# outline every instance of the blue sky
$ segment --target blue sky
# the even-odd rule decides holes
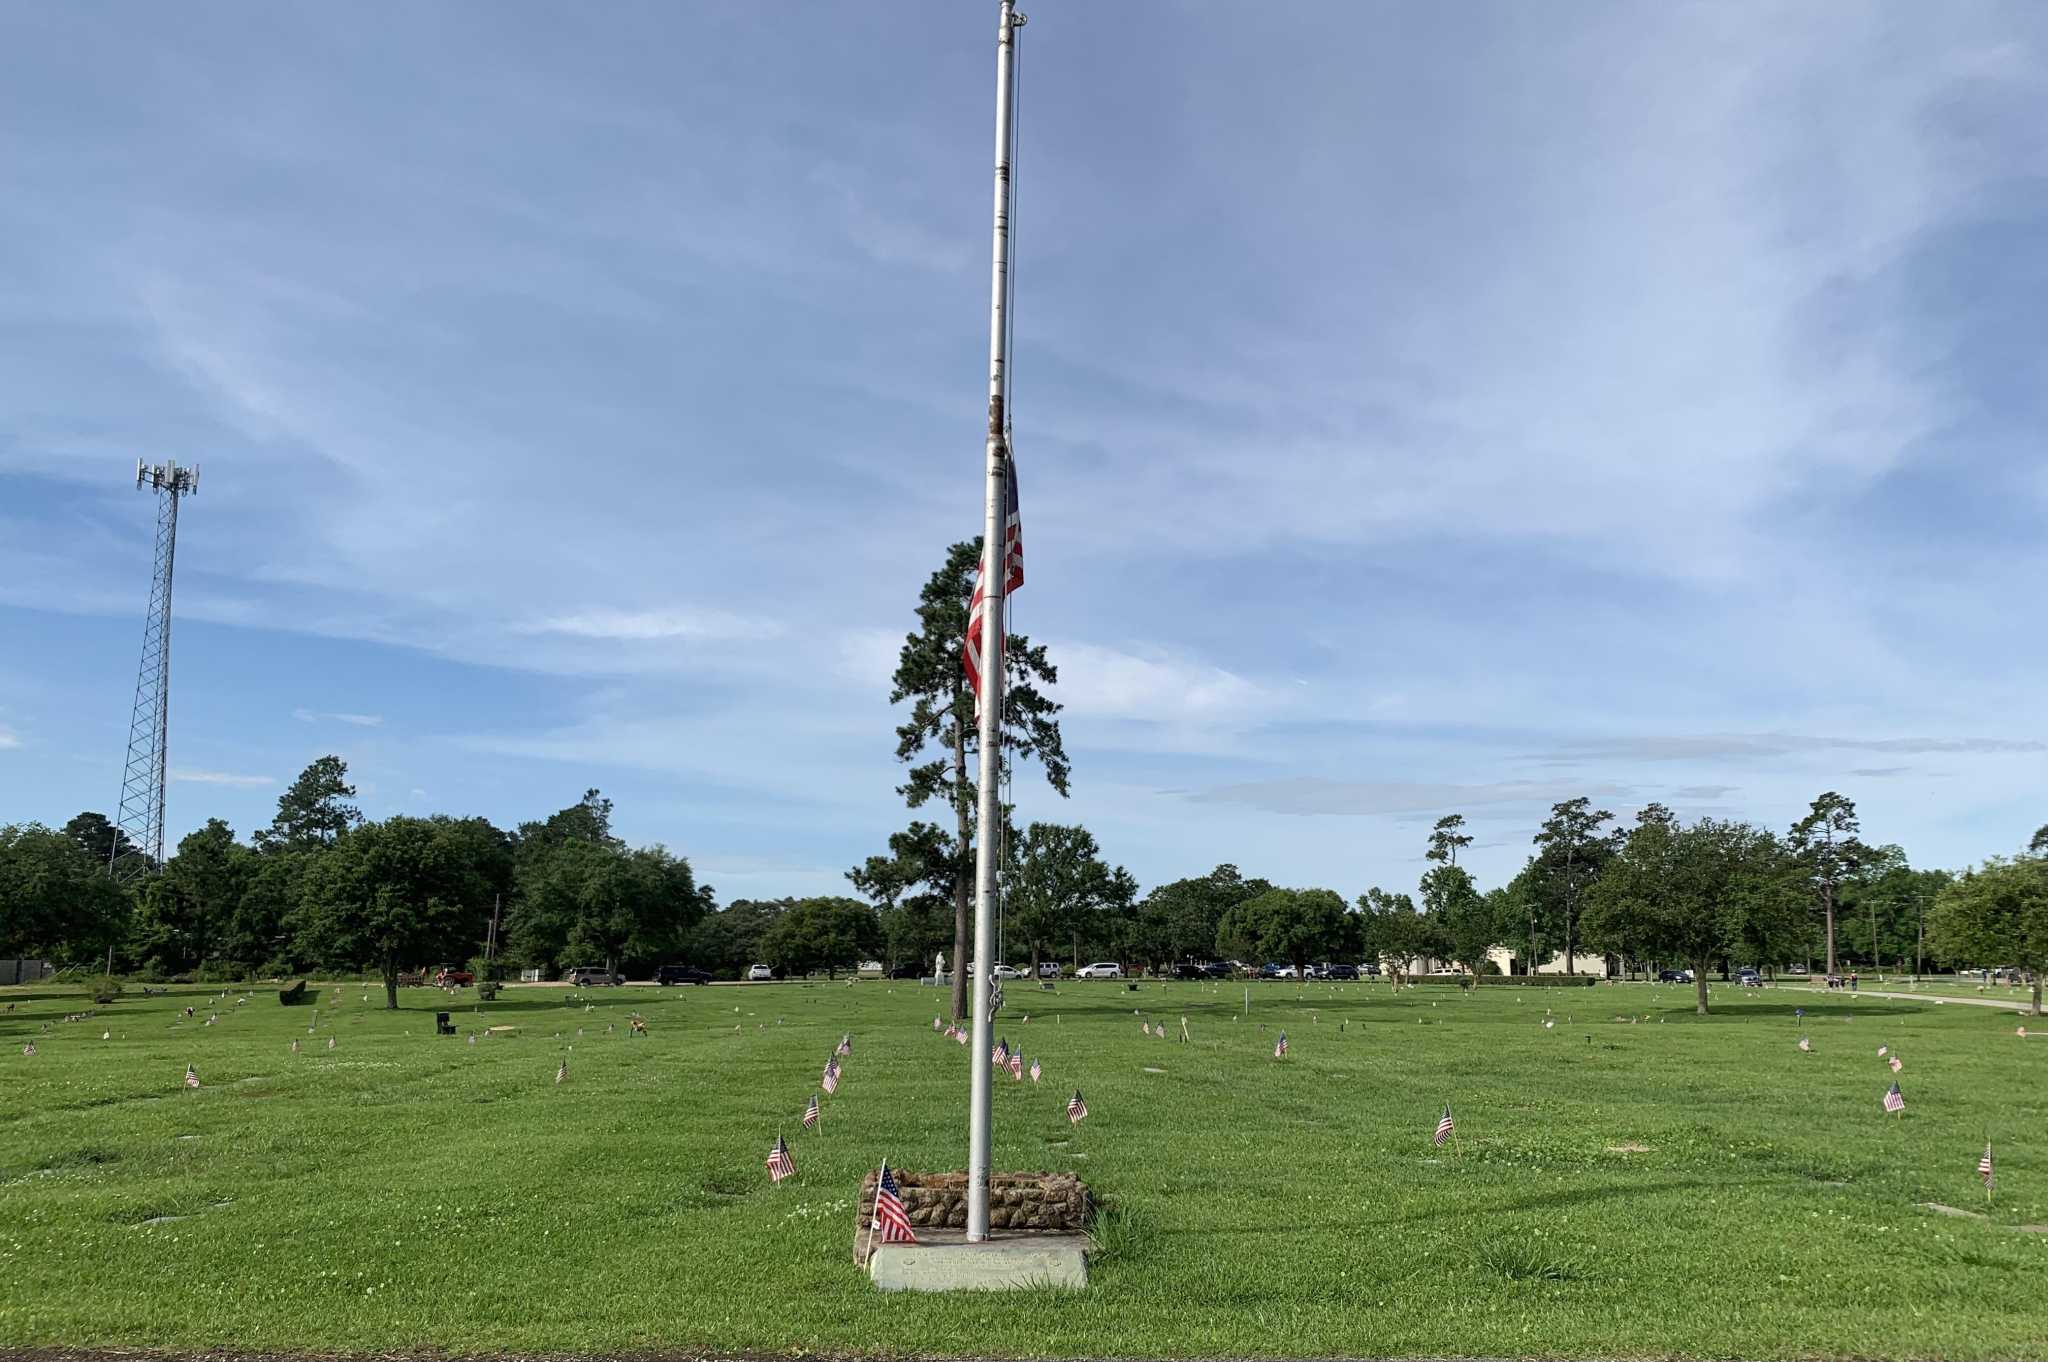
[[[1181,5],[1043,0],[1023,38],[1015,407],[1029,578],[1013,620],[1060,664],[1073,799],[1020,775],[1020,816],[1083,820],[1147,884],[1232,861],[1283,883],[1412,886],[1428,822],[1464,811],[1484,883],[1512,873],[1549,802],[1582,792],[1624,815],[1650,800],[1783,828],[1824,788],[1858,800],[1868,834],[1938,865],[2014,850],[2048,817],[2048,458],[2048,9],[2014,5]],[[516,823],[603,787],[627,836],[685,852],[724,897],[829,891],[902,822],[886,679],[918,588],[946,545],[979,529],[994,5],[957,0],[858,6],[741,3],[336,7],[17,4],[0,21],[0,822],[114,806],[146,595],[152,506],[129,485],[137,456],[201,465],[179,542],[170,836],[219,813],[246,836],[308,759],[344,754],[372,815],[452,810]]]

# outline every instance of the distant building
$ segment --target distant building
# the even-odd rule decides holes
[[[1515,975],[1528,973],[1526,952],[1518,952],[1506,947],[1494,947],[1488,954],[1489,962],[1498,968],[1502,974]],[[1606,959],[1598,954],[1579,952],[1572,956],[1570,973],[1604,979],[1609,973]],[[1539,963],[1534,972],[1539,975],[1567,974],[1565,958],[1560,952]]]

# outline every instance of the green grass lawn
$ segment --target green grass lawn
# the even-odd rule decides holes
[[[279,1007],[273,989],[213,1005],[209,989],[123,999],[85,1022],[60,1019],[91,1004],[75,994],[0,989],[19,1009],[0,1016],[0,1346],[375,1353],[840,1352],[1036,1357],[1361,1356],[2048,1358],[2048,1235],[2019,1228],[2048,1222],[2048,1036],[2022,1041],[1999,1011],[1778,991],[1716,990],[1717,1016],[1695,1019],[1685,987],[1540,990],[1254,984],[1250,1019],[1234,1020],[1240,986],[1065,983],[1054,996],[1016,985],[1000,1031],[1045,1065],[1044,1084],[998,1081],[996,1167],[1079,1170],[1116,1221],[1086,1292],[887,1298],[867,1288],[849,1260],[855,1186],[879,1158],[917,1171],[964,1167],[967,1049],[932,1034],[933,990],[865,983],[600,992],[588,1013],[557,990],[513,989],[488,1014],[520,1033],[475,1044],[431,1034],[439,993],[410,990],[395,1014],[358,986],[322,989],[318,1009]],[[824,1059],[844,1030],[855,1046],[820,1133],[798,1128]],[[1985,1221],[1930,1213],[1922,1202],[1986,1211],[1974,1166],[1988,1132],[1997,1145],[2001,1190]],[[788,1134],[801,1175],[772,1187],[761,1163],[778,1129]],[[1904,1119],[1885,1117],[1883,1043],[1903,1055]],[[1132,1009],[1193,1030],[1193,1046],[1143,1036]],[[1428,1138],[1447,1098],[1458,1119],[1458,1152]],[[1062,1108],[1079,1085],[1092,1115],[1076,1130]],[[635,1007],[652,1035],[626,1038]]]

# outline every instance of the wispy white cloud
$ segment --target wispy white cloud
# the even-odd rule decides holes
[[[1138,652],[1066,640],[1049,644],[1048,652],[1059,668],[1061,679],[1051,692],[1075,717],[1151,719],[1161,721],[1200,720],[1218,723],[1244,722],[1276,712],[1287,698],[1281,692],[1225,669],[1164,648]]]
[[[19,737],[12,729],[4,725],[0,725],[0,750],[5,750],[19,748],[21,744]]]
[[[276,783],[274,778],[261,775],[219,772],[188,768],[172,768],[168,773],[168,779],[173,782],[251,788],[270,786]]]
[[[306,723],[338,723],[361,727],[379,727],[385,722],[381,715],[342,712],[316,711],[304,708],[296,708],[293,712],[293,718]]]
[[[1418,812],[1452,812],[1475,806],[1517,803],[1542,804],[1583,795],[1599,797],[1629,793],[1625,786],[1560,781],[1513,781],[1482,784],[1411,782],[1359,782],[1300,777],[1225,785],[1191,793],[1187,797],[1197,802],[1242,804],[1266,812],[1291,815],[1358,815]]]
[[[622,641],[691,640],[759,640],[777,637],[784,631],[777,620],[713,609],[685,608],[630,610],[599,608],[518,624],[519,632],[562,634],[580,638]]]

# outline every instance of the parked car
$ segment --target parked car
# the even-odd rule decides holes
[[[1173,974],[1175,979],[1193,981],[1202,980],[1208,977],[1203,966],[1194,963],[1184,962],[1174,966]]]
[[[599,967],[578,967],[569,971],[564,980],[574,987],[609,986],[618,986],[624,983],[623,977]]]
[[[475,984],[474,974],[470,971],[444,967],[436,974],[434,981],[437,986],[448,987],[466,987]]]
[[[1382,972],[1382,968],[1378,963],[1368,962],[1357,967],[1363,976],[1379,976]]]
[[[1077,970],[1075,975],[1079,978],[1097,978],[1120,979],[1124,976],[1120,964],[1113,962],[1094,962]]]
[[[1352,965],[1339,963],[1330,965],[1325,968],[1325,977],[1332,980],[1356,981],[1360,977],[1358,968]]]
[[[1257,969],[1257,977],[1264,979],[1275,979],[1283,977],[1282,972],[1282,966],[1268,961]]]
[[[1233,970],[1230,964],[1222,962],[1210,962],[1200,966],[1203,976],[1212,979],[1223,979],[1231,977]]]
[[[768,964],[755,964],[750,967],[746,976],[749,982],[772,981],[775,977],[774,971]]]
[[[1661,983],[1685,983],[1692,982],[1693,977],[1690,970],[1665,969],[1659,972],[1656,980]]]
[[[1004,964],[997,964],[992,967],[991,974],[998,980],[1014,980],[1026,978],[1024,971]]]
[[[1268,967],[1273,972],[1267,977],[1284,980],[1292,980],[1298,977],[1296,969],[1291,965],[1273,965]]]
[[[1061,975],[1062,967],[1057,961],[1042,961],[1038,967],[1038,976],[1042,979],[1058,979]]]
[[[712,977],[708,972],[698,968],[679,964],[665,964],[658,968],[655,978],[656,985],[707,985],[712,981]]]
[[[1743,968],[1736,971],[1734,977],[1736,984],[1745,987],[1762,987],[1763,981],[1760,972],[1753,968]]]
[[[907,980],[914,981],[924,977],[920,965],[914,962],[904,964],[900,964],[888,971],[887,977],[892,980]]]

